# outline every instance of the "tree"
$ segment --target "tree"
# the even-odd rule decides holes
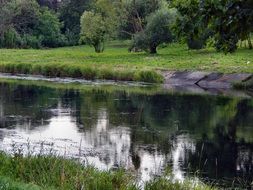
[[[177,34],[178,39],[185,41],[187,44],[189,49],[201,49],[205,47],[205,44],[208,38],[212,35],[212,31],[208,28],[208,23],[202,13],[200,5],[201,5],[201,0],[175,0],[172,2],[172,6],[176,8],[180,14],[180,15],[177,20],[176,27],[174,28]]]
[[[135,34],[142,31],[147,23],[147,22],[146,18],[152,13],[153,13],[159,9],[166,6],[166,1],[162,0],[131,0],[129,1],[122,1],[122,5],[121,14],[122,17],[120,21],[119,36],[123,38],[127,38],[131,37]]]
[[[11,24],[12,18],[14,13],[13,12],[9,7],[10,7],[10,2],[6,0],[0,0],[0,19],[1,17],[0,22],[0,47],[3,47],[4,45],[4,37],[6,32],[11,28]]]
[[[166,10],[162,9],[164,10],[159,10],[152,14],[147,18],[147,24],[145,28],[142,32],[137,33],[134,37],[133,47],[142,49],[152,54],[157,53],[157,48],[160,44],[170,42],[173,40],[173,36],[171,31],[171,27],[175,21],[177,13],[176,13],[175,9]]]
[[[61,46],[64,42],[64,38],[62,34],[61,33],[61,24],[59,20],[56,15],[47,8],[43,8],[40,12],[40,15],[35,29],[34,32],[35,35],[42,39],[42,45],[48,47],[54,47]]]
[[[10,48],[23,47],[24,42],[26,44],[22,38],[24,35],[29,34],[27,35],[32,35],[36,24],[38,21],[39,10],[39,6],[35,0],[23,0],[15,1],[16,0],[5,1],[5,0],[0,2],[1,4],[1,9],[0,13],[1,17],[0,26],[0,46]]]
[[[50,9],[56,10],[55,11],[59,8],[60,4],[61,1],[57,0],[37,0],[38,4],[41,6],[45,6],[49,8]]]
[[[237,45],[239,40],[248,40],[249,48],[252,48],[252,46],[250,38],[250,34],[253,30],[253,1],[251,0],[239,1],[241,0],[226,0],[222,1],[202,0],[201,9],[203,14],[214,32],[215,42],[215,46],[218,51],[233,52],[237,49]]]
[[[38,23],[39,13],[39,8],[40,8],[38,4],[35,0],[22,0],[18,1],[13,1],[14,6],[14,14],[12,19],[12,23],[16,31],[20,34],[32,34],[36,24]]]
[[[80,37],[80,19],[83,13],[89,9],[91,0],[66,0],[62,2],[62,6],[60,10],[59,9],[60,15],[60,21],[64,23],[64,25],[62,29],[68,40],[70,46],[71,45],[77,45]]]
[[[81,18],[81,40],[82,40],[88,44],[93,46],[94,47],[96,52],[98,53],[103,52],[104,48],[104,44],[107,32],[106,25],[105,21],[103,19],[101,14],[100,13],[96,13],[92,11],[85,11]]]
[[[94,11],[85,11],[81,18],[81,41],[83,41],[93,46],[94,47],[96,52],[99,53],[104,51],[104,44],[107,39],[115,37],[119,21],[120,20],[116,10],[116,5],[117,5],[114,0],[98,0],[94,3],[93,10]]]
[[[61,24],[57,16],[53,11],[49,11],[47,7],[40,7],[36,0],[12,0],[8,1],[2,0],[0,9],[1,9],[0,13],[1,17],[0,26],[0,46],[10,48],[40,48],[41,46],[50,47],[54,47],[62,45],[64,39],[61,33]]]
[[[1,17],[0,22],[0,37],[1,37],[8,26],[11,25],[12,15],[13,14],[9,8],[8,7],[9,4],[7,0],[0,0],[0,19]]]

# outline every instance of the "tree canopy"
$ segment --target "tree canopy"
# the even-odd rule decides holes
[[[121,39],[127,39],[132,40],[134,46],[140,50],[144,50],[156,54],[157,48],[160,44],[167,43],[172,41],[185,43],[189,49],[200,49],[204,48],[208,45],[212,45],[217,51],[230,52],[236,51],[241,41],[247,41],[248,47],[252,49],[251,34],[253,31],[253,0],[225,0],[221,1],[207,0],[98,0],[0,0],[0,47],[15,48],[32,48],[53,47],[77,45],[81,42],[93,45],[98,52],[103,51],[106,40]],[[170,15],[172,10],[174,10],[174,15]],[[89,18],[90,15],[95,18]]]

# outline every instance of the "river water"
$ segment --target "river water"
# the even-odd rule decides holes
[[[9,81],[0,79],[0,149],[11,154],[21,152],[32,154],[52,154],[76,159],[85,164],[93,165],[100,169],[125,168],[134,172],[140,180],[145,181],[163,173],[165,169],[169,169],[175,178],[179,180],[196,176],[202,180],[212,182],[224,187],[234,184],[245,187],[249,186],[253,180],[253,99],[250,95],[235,97],[203,94],[186,93],[170,91],[162,91],[148,87],[103,86],[54,84],[50,83]]]

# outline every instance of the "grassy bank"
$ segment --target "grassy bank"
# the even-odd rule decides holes
[[[79,190],[83,189],[88,190],[108,190],[112,189],[123,190],[138,190],[142,188],[136,184],[134,174],[122,170],[116,171],[99,171],[91,167],[84,167],[74,161],[69,160],[65,160],[61,158],[37,156],[38,157],[28,157],[24,158],[22,155],[18,155],[11,157],[3,153],[0,153],[0,177],[0,190],[19,190],[28,189],[32,190],[45,189],[49,190],[50,189],[54,190],[58,189],[65,190]],[[186,181],[183,183],[173,182],[165,176],[154,180],[145,184],[144,189],[147,190],[158,190],[162,189],[167,190],[186,190],[190,189],[203,190],[215,189],[201,183],[194,183],[190,181]]]
[[[33,184],[29,184],[15,181],[9,178],[0,176],[0,190],[42,190],[42,188]]]
[[[128,44],[124,42],[113,42],[108,45],[105,52],[100,54],[94,53],[94,49],[88,46],[69,47],[53,49],[35,50],[30,49],[26,50],[20,50],[0,49],[0,72],[34,74],[41,74],[46,76],[61,77],[73,77],[91,79],[105,79],[137,81],[154,82],[162,82],[163,78],[159,73],[160,70],[187,70],[210,71],[214,71],[226,73],[240,72],[245,73],[253,73],[253,51],[246,49],[240,49],[235,53],[226,55],[217,52],[213,49],[208,49],[196,51],[187,49],[186,45],[173,44],[158,50],[158,55],[150,55],[143,52],[137,53],[129,53],[127,50]]]

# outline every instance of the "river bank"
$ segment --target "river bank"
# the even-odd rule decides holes
[[[121,169],[113,171],[111,170],[103,171],[99,171],[91,166],[85,167],[75,161],[52,156],[31,156],[25,157],[21,154],[16,154],[12,157],[0,152],[0,188],[6,190],[21,190],[25,189],[34,190],[40,190],[47,189],[55,190],[59,189],[64,190],[78,190],[82,189],[91,190],[112,190],[116,189],[121,190],[138,190],[142,189],[147,190],[156,190],[161,189],[172,190],[182,190],[186,189],[199,190],[215,190],[216,188],[206,185],[204,183],[188,180],[183,181],[185,182],[171,181],[169,174],[164,176],[159,177],[151,181],[141,185],[138,185],[135,180],[136,176],[132,172]]]
[[[252,50],[244,49],[240,49],[234,54],[225,54],[217,52],[212,48],[196,51],[192,50],[188,50],[186,46],[179,44],[172,44],[160,49],[159,47],[157,55],[151,55],[143,52],[135,53],[131,53],[127,51],[129,44],[125,42],[110,42],[107,46],[105,52],[100,54],[94,53],[92,48],[88,46],[81,46],[50,49],[35,50],[31,49],[1,49],[0,60],[0,71],[1,73],[41,75],[51,77],[69,77],[90,80],[96,80],[133,81],[142,82],[171,84],[175,78],[167,77],[173,74],[184,79],[183,83],[186,84],[192,83],[189,78],[185,77],[185,73],[191,77],[194,75],[194,82],[203,87],[213,88],[217,86],[224,88],[231,87],[232,83],[241,84],[246,79],[250,78],[249,75],[253,73],[253,55]],[[250,86],[251,82],[246,85],[237,85],[241,87]],[[202,77],[208,80],[197,82]]]
[[[248,84],[245,82],[237,83],[237,85],[242,85],[238,87],[231,83],[219,82],[215,83],[217,88],[216,89],[214,85],[209,88],[198,85],[196,81],[201,81],[193,78],[195,73],[189,72],[184,72],[184,78],[173,77],[173,75],[162,84],[157,84],[141,82],[127,81],[100,80],[89,80],[73,78],[46,77],[41,75],[37,75],[17,74],[16,75],[5,73],[0,73],[0,81],[8,83],[37,86],[38,87],[44,86],[52,88],[69,89],[75,90],[90,89],[102,89],[110,92],[113,91],[123,89],[130,93],[145,94],[153,95],[157,93],[164,94],[169,94],[174,93],[178,94],[207,95],[223,96],[234,97],[251,98],[253,94],[251,90],[251,86],[245,87],[243,83]],[[176,73],[180,73],[179,76],[182,76],[182,72],[174,72]],[[164,73],[166,78],[167,73]]]

